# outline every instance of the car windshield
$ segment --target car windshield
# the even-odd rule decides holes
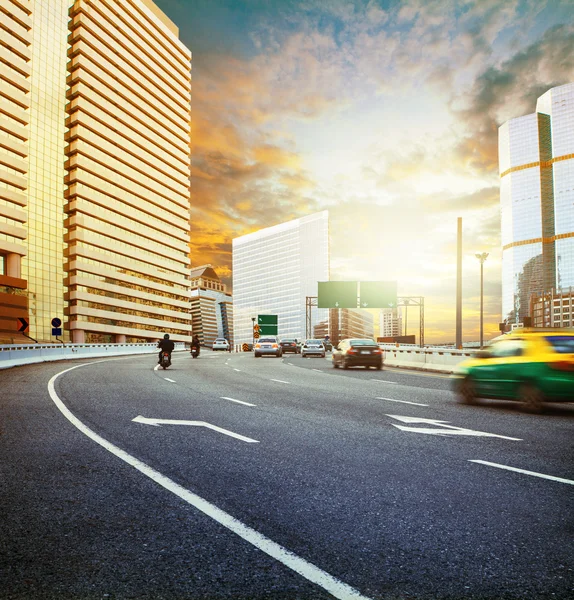
[[[260,343],[276,343],[276,339],[274,338],[262,338],[258,341],[260,341]]]
[[[562,336],[547,336],[546,339],[552,346],[554,350],[558,353],[563,354],[567,354],[569,353],[574,354],[574,335],[564,335]]]
[[[311,340],[307,340],[306,343],[308,345],[317,345],[322,344],[322,340],[318,340],[310,339]]]
[[[378,345],[373,340],[365,339],[354,339],[350,340],[350,345],[355,346],[373,346]]]
[[[294,339],[282,339],[281,342],[284,343],[284,342],[293,343],[297,340]]]

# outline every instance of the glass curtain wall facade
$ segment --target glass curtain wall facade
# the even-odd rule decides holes
[[[31,335],[40,341],[51,341],[51,319],[56,318],[64,319],[64,214],[63,207],[65,171],[64,167],[67,42],[69,1],[55,0],[31,0],[32,36],[30,131],[30,163],[28,197],[28,252],[23,264],[23,275],[28,280],[29,294],[30,328]]]
[[[499,128],[499,164],[501,176],[501,218],[503,257],[502,305],[503,319],[510,323],[518,323],[530,314],[530,301],[533,294],[539,294],[574,284],[574,83],[551,89],[538,100],[536,113],[510,120]]]
[[[279,337],[292,337],[304,340],[306,325],[306,296],[317,296],[317,281],[329,281],[329,235],[328,210],[284,223],[233,239],[233,284],[234,340],[236,344],[252,343],[252,318],[260,314],[273,314],[278,316]],[[313,322],[317,323],[328,319],[328,309],[314,309]]]

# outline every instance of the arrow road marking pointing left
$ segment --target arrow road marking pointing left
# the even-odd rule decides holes
[[[435,425],[435,428],[415,427],[408,427],[400,425],[392,424],[395,427],[403,431],[414,432],[433,435],[450,435],[484,437],[494,437],[516,441],[523,441],[519,438],[516,438],[462,428],[452,426],[447,424],[449,422],[440,420],[394,415],[386,415],[392,418],[396,419],[405,423],[417,423]],[[436,427],[442,428],[438,430]]]
[[[200,421],[175,420],[165,419],[158,419],[146,418],[142,416],[138,416],[131,421],[154,426],[169,425],[182,425],[204,427],[249,443],[259,443],[259,441],[243,436],[222,428],[216,426],[206,422]]]

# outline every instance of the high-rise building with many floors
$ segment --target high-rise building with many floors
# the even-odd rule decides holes
[[[27,298],[26,314],[30,324],[29,334],[40,341],[52,341],[51,320],[56,317],[64,321],[64,339],[80,342],[141,341],[157,338],[167,332],[176,340],[188,340],[191,329],[189,306],[189,218],[191,53],[179,40],[177,27],[149,0],[1,0],[0,125],[0,306],[6,318],[0,318],[0,335],[9,340],[18,325],[15,317],[23,307],[8,309],[3,298],[10,294]]]
[[[227,291],[227,286],[220,279],[211,264],[192,268],[190,277],[191,291],[192,330],[194,337],[197,333],[202,345],[211,346],[216,338],[226,338],[233,346],[233,303],[232,296]]]
[[[251,343],[253,339],[253,319],[262,314],[278,315],[278,336],[302,339],[306,336],[306,297],[317,297],[318,281],[329,281],[329,227],[328,210],[270,227],[233,239],[232,245],[233,257],[233,281],[234,337],[236,344]],[[328,310],[313,307],[312,323],[328,320]]]
[[[574,82],[551,89],[537,100],[536,113],[509,120],[499,128],[499,163],[501,179],[501,218],[503,254],[502,307],[503,319],[510,323],[520,322],[529,315],[531,296],[574,286]]]

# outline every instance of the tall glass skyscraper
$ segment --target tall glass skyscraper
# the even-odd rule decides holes
[[[252,342],[252,319],[261,314],[273,314],[278,316],[279,336],[303,339],[306,334],[306,296],[317,296],[318,289],[317,282],[329,280],[329,234],[328,211],[322,211],[308,216],[267,228],[233,239],[232,243],[233,261],[233,288],[234,342],[239,344]],[[318,313],[312,317],[315,323],[328,318],[328,309],[314,309]]]
[[[2,0],[2,58],[0,65],[0,338],[7,342],[16,331],[23,310],[30,325],[30,335],[40,341],[53,341],[51,320],[56,317],[64,321],[64,339],[79,342],[116,342],[154,340],[168,331],[175,340],[188,340],[191,332],[189,305],[189,218],[191,53],[178,38],[178,29],[151,0]]]
[[[574,82],[551,89],[537,100],[536,113],[507,121],[499,128],[499,164],[501,179],[501,219],[503,256],[502,305],[503,318],[512,323],[521,321],[530,314],[531,295],[574,287]]]

